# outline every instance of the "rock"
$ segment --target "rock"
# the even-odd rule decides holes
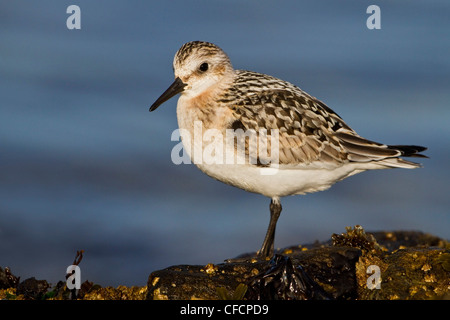
[[[262,275],[272,268],[270,261],[251,260],[247,262],[233,262],[214,265],[210,264],[205,266],[176,266],[153,272],[149,277],[148,286],[148,299],[174,299],[178,300],[195,299],[219,299],[218,288],[225,290],[231,297],[238,285],[242,283],[248,286],[255,281],[255,277]],[[301,267],[308,276],[313,275],[314,281],[335,299],[342,299],[356,297],[356,285],[355,265],[361,253],[358,249],[347,247],[327,247],[310,249],[305,251],[288,249],[290,260],[295,268]],[[285,293],[286,297],[290,293]],[[262,295],[267,299],[267,295]]]
[[[358,281],[358,299],[395,300],[418,300],[439,299],[443,298],[450,293],[450,271],[445,269],[445,261],[450,255],[445,249],[441,249],[436,248],[408,248],[396,250],[394,252],[380,256],[369,255],[361,257],[356,266],[356,274]],[[380,289],[370,290],[367,285],[367,281],[368,275],[366,270],[371,265],[375,265],[379,266],[381,273],[381,278]]]
[[[4,268],[3,270],[0,266],[0,289],[7,289],[12,287],[15,288],[19,282],[21,277],[17,277],[13,275],[8,267]]]
[[[106,287],[104,288],[100,287],[91,289],[89,292],[83,295],[83,300],[145,300],[147,295],[147,287],[140,287],[136,286],[128,287],[120,285],[116,288],[110,287]]]
[[[50,284],[45,280],[36,280],[34,277],[26,279],[17,286],[17,295],[23,295],[24,299],[31,300],[39,300],[43,298],[47,291],[50,287]]]
[[[177,300],[196,299],[224,299],[238,296],[245,300],[260,299],[414,299],[438,299],[448,297],[450,288],[450,245],[447,241],[434,236],[419,232],[411,231],[383,232],[366,233],[360,225],[354,228],[347,228],[346,233],[338,235],[334,234],[331,240],[324,243],[305,246],[297,246],[278,250],[278,262],[270,261],[261,261],[249,258],[243,261],[232,262],[204,266],[186,265],[174,266],[151,273],[148,280],[147,299]]]
[[[361,226],[356,226],[341,234],[333,234],[327,242],[294,246],[278,250],[272,261],[253,260],[250,254],[220,264],[194,265],[179,265],[152,272],[148,278],[147,287],[101,287],[87,280],[83,282],[75,297],[80,300],[128,300],[161,299],[167,300],[204,299],[262,300],[277,299],[289,300],[300,299],[334,299],[338,300],[391,299],[450,299],[450,243],[439,237],[416,231],[366,232]],[[31,278],[22,281],[7,268],[0,268],[0,299],[15,300],[34,300],[45,299],[68,300],[74,298],[73,291],[67,289],[65,281],[59,281],[51,290],[48,281]]]
[[[219,299],[218,291],[219,287],[231,297],[240,283],[245,283],[258,274],[263,270],[266,263],[263,264],[255,262],[256,263],[237,262],[217,265],[209,264],[205,266],[185,265],[174,266],[158,271],[153,272],[150,276],[148,282],[148,292],[147,299],[164,300],[173,300]]]

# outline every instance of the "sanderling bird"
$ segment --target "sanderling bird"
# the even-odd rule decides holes
[[[360,136],[344,122],[340,116],[322,102],[290,83],[271,76],[250,71],[234,70],[227,54],[215,44],[199,41],[185,43],[176,53],[173,62],[175,81],[150,107],[150,111],[155,111],[162,103],[181,92],[177,106],[177,117],[179,128],[187,134],[181,136],[183,145],[189,146],[186,151],[201,171],[218,180],[247,191],[261,194],[270,198],[270,222],[261,248],[257,253],[258,258],[267,259],[273,256],[276,224],[282,209],[280,201],[281,197],[325,190],[335,183],[348,177],[367,170],[393,168],[418,168],[419,164],[405,160],[399,157],[427,157],[419,153],[426,147],[411,145],[387,145],[368,140]],[[271,153],[252,153],[248,150],[257,140],[244,136],[245,161],[208,162],[194,159],[194,155],[200,148],[200,153],[208,147],[203,138],[194,138],[196,127],[199,122],[203,130],[213,130],[224,135],[230,130],[245,132],[267,132],[267,137],[276,136],[276,141],[269,140],[266,146],[277,146]],[[223,146],[225,151],[238,154],[237,139],[225,139]]]

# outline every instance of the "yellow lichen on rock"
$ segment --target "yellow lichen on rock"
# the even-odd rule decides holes
[[[206,272],[208,274],[213,274],[218,271],[218,266],[217,268],[214,264],[210,263],[205,266],[204,272]]]
[[[147,293],[147,287],[138,287],[136,286],[128,287],[120,285],[117,288],[109,287],[94,289],[84,295],[83,300],[145,300]]]
[[[168,296],[164,294],[161,294],[160,289],[161,288],[158,288],[153,291],[153,300],[169,300]]]
[[[17,295],[16,293],[16,289],[14,288],[8,288],[6,289],[1,289],[0,292],[0,300],[24,300],[24,296],[22,295]]]

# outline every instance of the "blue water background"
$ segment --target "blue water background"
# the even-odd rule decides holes
[[[105,285],[145,285],[150,272],[176,264],[199,264],[216,263],[260,247],[269,220],[269,199],[231,187],[209,178],[192,165],[173,165],[169,154],[176,143],[169,138],[176,127],[176,99],[170,100],[152,114],[147,109],[173,80],[171,63],[175,52],[184,42],[195,40],[211,41],[222,47],[229,55],[235,68],[252,70],[273,75],[293,83],[325,102],[363,137],[389,144],[415,144],[427,146],[430,159],[419,159],[425,167],[417,170],[388,170],[363,173],[340,182],[325,192],[282,199],[283,209],[276,235],[276,247],[328,240],[332,233],[344,232],[346,226],[362,225],[366,230],[419,230],[450,239],[449,149],[450,121],[450,5],[448,1],[251,1],[86,1],[0,1],[0,267],[8,266],[23,279],[33,276],[53,282],[64,279],[66,267],[73,262],[76,250],[85,249],[85,256],[80,265],[82,279]],[[375,3],[381,7],[381,30],[370,30],[366,27],[367,7]],[[72,3],[81,7],[81,30],[66,29],[67,7]]]

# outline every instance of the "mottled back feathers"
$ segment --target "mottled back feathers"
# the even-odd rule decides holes
[[[348,162],[363,162],[376,161],[403,156],[423,156],[416,153],[427,149],[422,147],[412,146],[389,146],[364,139],[353,130],[332,110],[322,102],[306,93],[299,88],[289,83],[270,76],[253,72],[237,70],[234,86],[220,99],[219,103],[227,103],[234,113],[235,120],[230,124],[230,128],[246,130],[253,130],[258,133],[260,129],[266,129],[269,136],[271,129],[279,129],[279,165],[288,165],[309,164],[319,161],[323,163],[330,163],[331,167]],[[418,166],[411,162],[399,159],[399,165],[394,160],[387,163],[391,166]]]

